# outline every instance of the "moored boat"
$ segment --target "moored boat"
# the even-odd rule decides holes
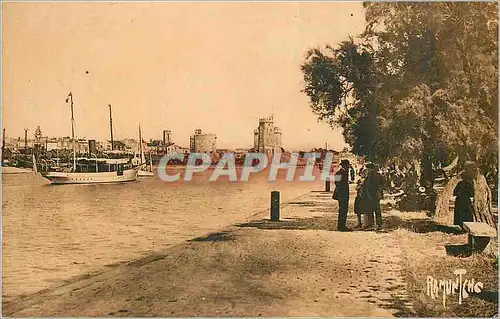
[[[120,158],[116,159],[108,158],[80,158],[76,158],[74,130],[73,99],[71,91],[66,101],[71,100],[71,118],[72,130],[73,152],[73,163],[72,167],[60,168],[51,167],[46,171],[42,172],[42,176],[50,180],[51,184],[85,184],[112,183],[136,181],[140,167],[132,164],[129,158]],[[111,126],[111,151],[113,151],[112,124]],[[110,125],[111,123],[111,105],[110,107]]]
[[[114,159],[98,158],[94,159],[80,158],[77,160],[76,171],[51,171],[42,173],[42,176],[50,180],[52,184],[84,184],[107,183],[112,183],[136,181],[138,173],[139,167],[132,166],[128,159]]]
[[[149,153],[150,157],[150,162],[149,167],[147,166],[143,147],[143,142],[142,138],[140,124],[139,126],[139,142],[140,164],[140,168],[138,172],[138,177],[153,177],[154,175],[152,167],[152,164],[151,153]]]
[[[138,173],[138,177],[153,177],[154,175],[154,173],[150,171],[144,170],[139,170]]]

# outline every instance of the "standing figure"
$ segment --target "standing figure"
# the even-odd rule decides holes
[[[354,202],[354,211],[357,216],[358,223],[356,228],[362,228],[362,215],[367,213],[369,209],[367,202],[366,194],[365,189],[365,181],[366,175],[364,169],[361,169],[359,173],[360,179],[358,180],[356,189],[357,191],[357,195]]]
[[[474,186],[472,177],[469,172],[465,171],[461,176],[462,180],[458,183],[454,190],[453,196],[456,196],[455,202],[454,213],[454,224],[456,225],[463,226],[463,222],[473,221],[473,205],[472,199],[474,196]]]
[[[335,189],[333,193],[333,199],[337,200],[339,205],[338,220],[338,231],[349,231],[346,225],[347,219],[348,208],[349,198],[349,171],[350,164],[348,160],[343,159],[340,164],[341,168],[336,172],[335,177]]]
[[[375,213],[376,230],[380,230],[382,227],[382,218],[380,205],[380,201],[383,195],[382,191],[383,185],[383,179],[381,174],[377,172],[375,165],[371,163],[366,165],[367,170],[367,174],[365,182],[366,188],[366,195],[369,200],[370,204],[370,212],[371,214]]]
[[[355,171],[353,166],[351,164],[350,166],[350,172],[351,182],[354,183],[355,181]]]

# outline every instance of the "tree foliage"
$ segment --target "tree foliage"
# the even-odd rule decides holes
[[[345,140],[352,146],[353,152],[379,162],[395,159],[404,162],[419,160],[426,165],[437,164],[444,159],[438,155],[444,151],[448,158],[459,154],[462,162],[468,159],[479,162],[483,167],[496,167],[497,152],[498,112],[498,24],[496,3],[454,3],[450,2],[430,3],[371,3],[365,3],[366,30],[357,37],[348,39],[337,47],[327,46],[323,49],[310,49],[302,66],[305,83],[304,92],[309,96],[311,107],[318,119],[342,128]]]

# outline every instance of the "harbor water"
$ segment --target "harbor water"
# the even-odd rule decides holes
[[[115,184],[48,186],[48,181],[36,174],[2,174],[3,244],[3,296],[5,301],[62,284],[71,277],[89,274],[120,263],[143,257],[151,253],[243,220],[248,217],[269,208],[271,190],[281,191],[281,202],[285,202],[312,190],[322,190],[325,183],[318,179],[314,182],[285,181],[285,170],[280,170],[276,182],[268,182],[267,171],[252,174],[248,182],[229,182],[227,177],[221,177],[215,182],[208,182],[210,171],[196,174],[191,182],[164,182],[157,177],[143,178],[136,182]]]

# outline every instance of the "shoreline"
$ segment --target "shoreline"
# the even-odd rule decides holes
[[[372,255],[376,246],[355,249],[356,259],[349,255],[338,257],[339,244],[353,234],[331,232],[336,226],[330,215],[336,215],[335,204],[328,192],[310,191],[280,204],[282,215],[279,222],[270,222],[267,209],[254,214],[239,222],[154,252],[145,257],[109,266],[103,270],[71,278],[63,284],[10,300],[3,304],[4,314],[11,316],[194,316],[220,315],[240,316],[281,315],[390,316],[395,310],[388,310],[375,304],[388,296],[389,290],[376,297],[378,301],[351,300],[352,275],[354,270],[361,277],[364,262],[358,259],[367,253]],[[361,291],[374,280],[386,288],[385,277],[398,277],[396,270],[391,269],[392,264],[387,262],[385,268],[386,276],[373,272],[367,273],[371,279],[361,283]],[[317,207],[319,214],[327,219],[316,225],[307,222],[310,207]],[[379,236],[373,232],[361,232],[354,234],[358,238]],[[359,267],[352,268],[349,278],[345,274],[345,265],[359,263]],[[347,245],[353,248],[358,246],[357,241],[347,241]],[[393,249],[386,255],[397,257],[398,249]],[[304,225],[294,225],[299,220],[304,220]],[[325,267],[333,262],[337,267]],[[333,289],[338,283],[342,286]],[[390,293],[397,293],[391,288]]]
[[[26,174],[33,173],[35,172],[31,169],[27,168],[22,168],[7,166],[2,166],[1,168],[2,174]]]
[[[9,302],[18,300],[19,298],[22,299],[26,296],[31,296],[49,290],[58,288],[82,279],[98,275],[106,272],[115,267],[135,262],[138,260],[150,258],[148,254],[144,257],[140,257],[123,260],[97,266],[100,269],[95,269],[88,272],[75,275],[65,279],[61,278],[58,284],[36,291],[11,295],[3,295],[2,299]],[[199,235],[180,240],[181,241],[162,248],[158,250],[148,251],[143,252],[154,255],[160,252],[164,252],[177,246],[182,245],[190,241],[200,237],[206,236],[214,232],[224,231],[225,228],[232,227],[235,223],[234,221],[229,224],[206,232]],[[255,212],[243,218],[239,219],[236,223],[244,223],[264,215],[269,213],[269,207]],[[280,207],[284,207],[291,202],[295,201],[311,192],[312,191],[307,191],[280,203]],[[95,267],[91,265],[88,267]]]
[[[434,300],[425,295],[426,276],[431,275],[435,278],[449,278],[456,267],[463,267],[475,278],[485,283],[484,291],[497,290],[498,282],[496,268],[491,263],[492,256],[477,255],[467,259],[448,256],[444,248],[446,244],[461,244],[467,241],[467,234],[436,231],[434,222],[422,212],[409,213],[392,210],[389,203],[383,203],[384,230],[380,232],[361,230],[350,232],[337,232],[337,202],[332,200],[330,192],[310,191],[280,204],[280,220],[276,222],[269,221],[269,209],[263,210],[245,218],[241,221],[163,249],[155,251],[144,257],[110,265],[99,271],[72,277],[62,284],[3,302],[4,314],[8,316],[123,316],[146,317],[151,316],[174,317],[213,316],[342,316],[369,317],[416,316],[427,317],[449,315],[473,316],[479,312],[483,314],[496,310],[495,301],[485,301],[472,297],[464,308],[451,298],[446,308],[441,307],[442,299]],[[350,228],[356,224],[356,218],[351,209],[347,221]]]

